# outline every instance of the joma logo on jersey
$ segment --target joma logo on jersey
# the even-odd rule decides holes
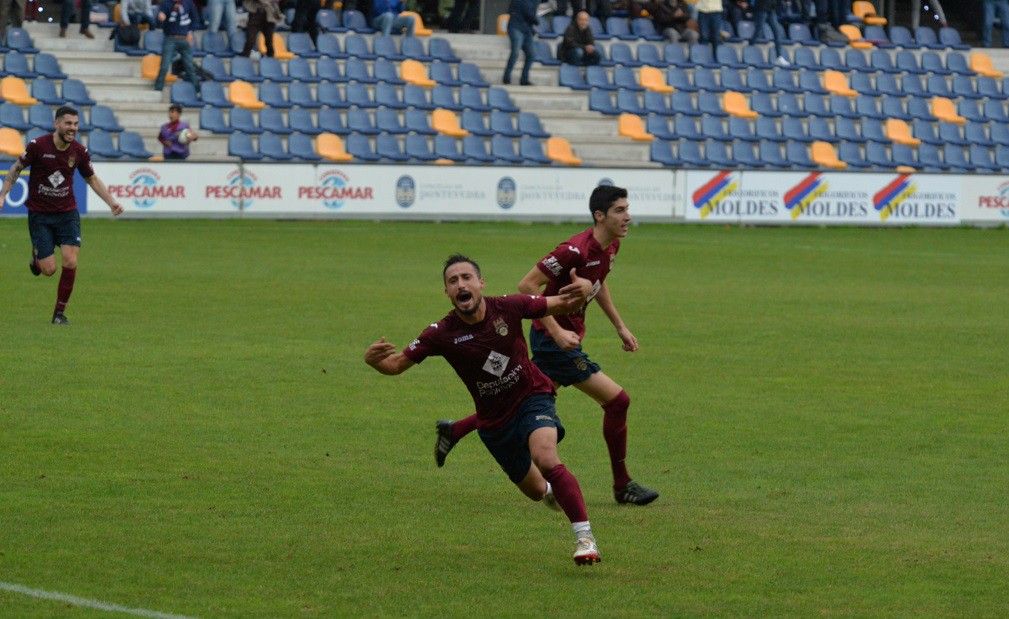
[[[457,344],[471,340],[475,337],[471,334],[467,334],[453,339],[453,344]]]
[[[482,369],[491,374],[500,378],[503,375],[508,363],[509,359],[508,357],[495,351],[491,351]]]
[[[499,336],[503,337],[508,335],[508,328],[507,324],[503,318],[498,317],[494,320],[493,325],[495,329]]]

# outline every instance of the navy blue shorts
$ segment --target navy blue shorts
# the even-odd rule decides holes
[[[37,259],[44,259],[54,255],[55,246],[70,245],[79,247],[81,243],[81,235],[80,216],[77,210],[67,212],[51,213],[28,212],[28,225],[34,251]]]
[[[530,434],[538,428],[553,427],[558,431],[558,443],[564,438],[565,431],[556,413],[554,396],[549,394],[534,394],[523,401],[516,415],[503,427],[495,430],[479,430],[478,434],[492,455],[513,483],[519,484],[528,473],[532,462],[528,441]]]
[[[593,374],[601,370],[600,366],[592,361],[582,350],[580,346],[572,350],[566,351],[560,348],[549,335],[534,328],[530,328],[530,344],[532,352],[532,360],[537,366],[542,371],[556,383],[563,386],[568,386],[585,381]]]

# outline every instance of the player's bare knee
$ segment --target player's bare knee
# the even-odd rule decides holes
[[[531,454],[533,462],[540,471],[546,473],[561,463],[555,449],[544,448],[533,450]]]
[[[44,276],[49,277],[53,275],[56,271],[56,267],[55,263],[41,263],[38,265],[41,271]]]
[[[77,258],[69,258],[63,260],[62,264],[63,268],[70,269],[72,270],[77,268]]]

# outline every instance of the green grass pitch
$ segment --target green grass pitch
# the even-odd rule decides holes
[[[557,409],[569,432],[559,454],[580,480],[603,557],[599,566],[576,568],[570,559],[574,541],[565,518],[519,495],[474,435],[458,445],[440,471],[433,462],[434,420],[469,413],[469,396],[445,362],[434,358],[398,377],[383,377],[361,362],[364,348],[382,335],[402,347],[449,308],[440,279],[441,261],[451,252],[465,251],[481,262],[489,294],[508,293],[541,255],[584,226],[564,224],[88,220],[68,329],[48,325],[57,279],[31,278],[26,267],[29,244],[24,220],[0,220],[0,580],[127,606],[202,617],[394,615],[620,616],[773,615],[1005,616],[1009,611],[1009,468],[1005,461],[1009,432],[1009,237],[1006,229],[792,229],[643,225],[632,228],[609,282],[616,303],[642,347],[626,354],[600,310],[591,309],[586,349],[631,395],[629,458],[631,474],[663,495],[645,509],[614,505],[599,408],[578,392],[562,391]],[[93,611],[0,591],[0,616],[102,616]]]

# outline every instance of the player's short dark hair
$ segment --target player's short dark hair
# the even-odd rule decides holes
[[[54,118],[58,120],[61,117],[66,115],[79,116],[78,112],[74,107],[63,105],[65,106],[61,106],[56,110]]]
[[[594,218],[594,213],[598,211],[605,215],[609,209],[618,199],[626,199],[629,195],[625,188],[609,185],[600,185],[595,188],[590,196],[589,203],[590,212]]]
[[[176,103],[174,103],[169,106],[169,111],[176,111],[180,113],[180,115],[183,109],[181,105]]]
[[[445,262],[443,269],[443,280],[449,267],[459,263],[470,263],[474,268],[478,277],[482,277],[480,268],[477,262],[470,258],[462,254],[457,254],[450,255]]]

